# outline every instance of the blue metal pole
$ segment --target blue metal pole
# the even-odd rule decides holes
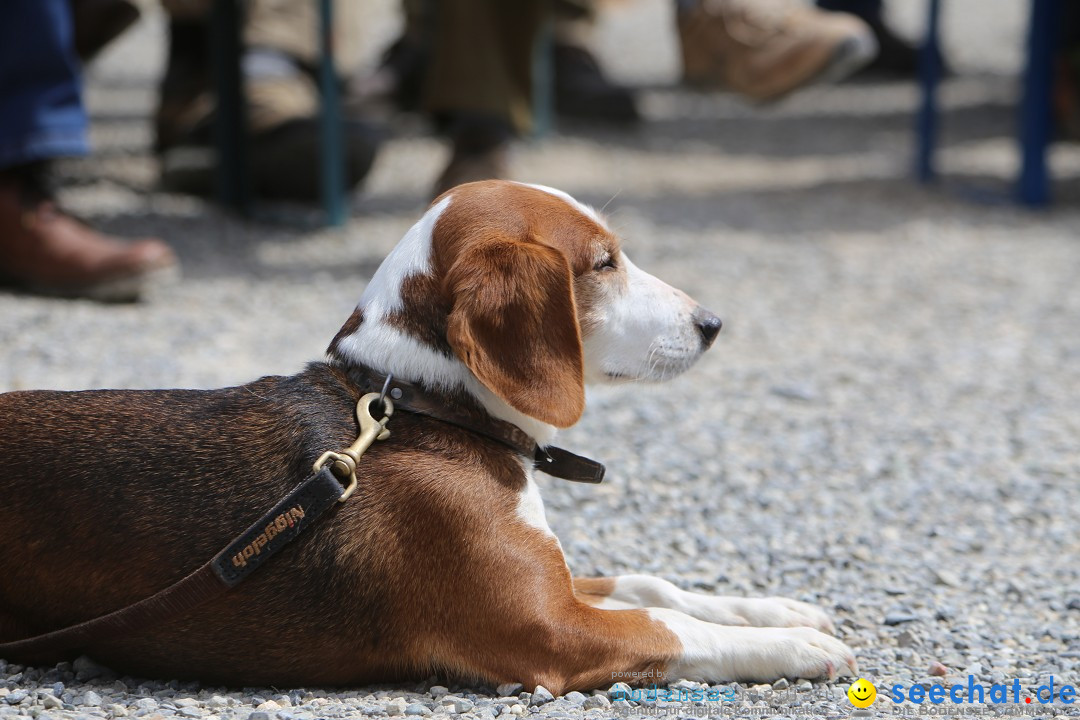
[[[321,182],[321,194],[326,224],[334,226],[342,226],[346,223],[345,181],[343,139],[340,96],[333,52],[333,0],[319,0],[321,57],[319,76],[321,99],[320,126]]]
[[[929,0],[927,28],[923,44],[920,49],[919,82],[921,93],[921,102],[916,121],[917,140],[916,159],[916,175],[918,180],[923,183],[931,182],[935,177],[934,157],[937,144],[938,118],[938,109],[937,92],[941,74],[940,26],[940,0]]]
[[[1052,103],[1055,52],[1057,48],[1062,10],[1060,0],[1033,0],[1027,42],[1027,61],[1023,76],[1023,93],[1020,109],[1020,125],[1019,140],[1022,158],[1016,193],[1021,203],[1034,207],[1044,206],[1050,202],[1050,181],[1047,160],[1047,150],[1053,130]]]

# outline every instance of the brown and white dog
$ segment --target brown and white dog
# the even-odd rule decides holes
[[[217,390],[17,392],[0,397],[0,642],[59,628],[124,607],[170,585],[210,557],[305,475],[322,451],[347,446],[358,434],[352,408],[367,388],[354,381],[358,371],[392,372],[448,405],[511,422],[544,445],[583,414],[585,382],[668,379],[686,370],[713,343],[721,322],[685,295],[633,266],[601,216],[560,191],[507,182],[460,185],[437,200],[379,267],[351,317],[330,345],[327,362],[313,364],[297,376],[264,378],[240,387]],[[390,424],[391,438],[375,444],[361,460],[359,491],[232,592],[138,634],[103,639],[85,650],[108,665],[139,675],[191,677],[234,684],[338,685],[420,678],[436,673],[471,682],[541,684],[556,693],[609,685],[614,677],[689,679],[714,682],[792,677],[829,678],[856,666],[850,649],[830,635],[829,619],[815,607],[791,600],[714,597],[691,593],[652,577],[572,578],[532,477],[532,459],[474,432],[418,414],[398,412]]]

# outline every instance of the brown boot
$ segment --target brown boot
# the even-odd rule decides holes
[[[178,268],[177,259],[171,248],[159,239],[147,238],[130,243],[104,235],[59,210],[55,201],[39,181],[40,168],[23,168],[0,173],[0,272],[6,280],[28,290],[44,294],[117,302],[137,300],[151,284],[176,277]]]
[[[689,84],[709,88],[725,88],[759,101],[776,100],[795,90],[818,81],[836,82],[872,61],[877,52],[877,44],[869,25],[852,15],[823,11],[795,0],[688,0],[681,3],[678,18],[685,79]]]

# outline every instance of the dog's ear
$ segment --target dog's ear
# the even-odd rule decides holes
[[[453,306],[448,322],[447,340],[458,357],[484,385],[519,412],[562,429],[576,423],[584,410],[584,367],[582,343],[576,315],[571,270],[562,252],[536,241],[519,241],[506,238],[475,244],[458,256],[445,277]]]

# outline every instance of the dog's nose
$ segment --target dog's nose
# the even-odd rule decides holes
[[[694,320],[697,328],[702,337],[704,346],[706,348],[710,347],[715,340],[722,326],[722,322],[719,317],[702,308],[698,308],[694,314]]]

